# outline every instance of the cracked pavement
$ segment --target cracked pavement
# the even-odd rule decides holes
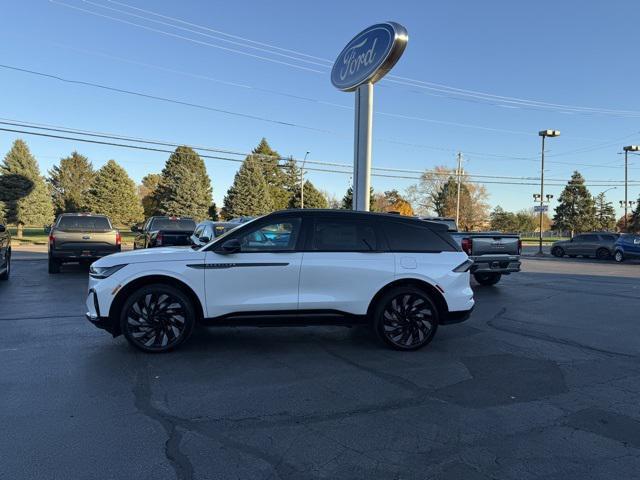
[[[168,355],[144,355],[88,324],[82,315],[87,272],[73,265],[54,277],[46,274],[46,262],[24,253],[15,261],[11,281],[0,285],[0,361],[3,367],[0,376],[0,478],[23,479],[352,479],[589,479],[638,478],[640,460],[640,264],[525,258],[522,273],[505,278],[495,287],[474,286],[478,306],[471,319],[463,324],[441,327],[430,347],[413,353],[394,352],[381,346],[366,328],[347,329],[328,327],[289,328],[197,329],[186,346]]]

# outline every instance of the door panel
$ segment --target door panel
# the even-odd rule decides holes
[[[298,288],[302,258],[302,252],[287,252],[267,253],[255,252],[224,255],[213,252],[207,252],[205,261],[206,317],[213,317],[238,312],[285,310],[296,310],[298,306]]]
[[[305,252],[300,277],[300,287],[299,310],[337,310],[353,314],[365,314],[371,300],[380,288],[394,280],[395,262],[394,254],[381,252]]]

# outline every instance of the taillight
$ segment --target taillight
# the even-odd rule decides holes
[[[52,234],[50,234],[49,237],[49,243],[50,247],[54,247],[55,240],[55,236]]]
[[[158,233],[156,237],[156,245],[159,246],[163,244],[163,237],[162,233]]]
[[[520,238],[518,241],[518,255],[520,255],[522,250],[522,241]]]
[[[117,231],[116,234],[116,246],[121,246],[121,235],[119,231]]]
[[[451,271],[459,273],[466,272],[470,269],[474,262],[472,260],[468,259]]]
[[[472,252],[472,242],[470,238],[463,238],[461,244],[462,249],[467,255],[471,256]]]

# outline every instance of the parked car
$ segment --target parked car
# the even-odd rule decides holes
[[[60,215],[50,229],[48,243],[48,270],[51,275],[59,273],[61,264],[68,262],[77,262],[88,263],[108,255],[121,251],[121,235],[112,225],[110,220],[107,216],[84,213],[66,213]]]
[[[196,322],[212,326],[329,324],[338,325],[370,324],[383,342],[397,350],[414,350],[427,345],[433,338],[439,325],[463,321],[468,318],[474,305],[469,273],[472,263],[442,225],[394,215],[338,210],[310,210],[276,212],[244,224],[202,248],[194,249],[172,248],[126,252],[99,260],[91,266],[86,308],[88,320],[116,336],[123,334],[130,344],[144,351],[163,352],[179,346],[189,337]]]
[[[520,256],[522,248],[522,243],[519,235],[494,232],[459,232],[455,219],[442,217],[422,217],[422,220],[444,224],[451,235],[474,263],[470,270],[477,282],[483,285],[494,285],[498,283],[503,275],[519,272],[521,267]]]
[[[239,217],[235,217],[228,221],[230,223],[245,223],[250,221],[256,218],[257,217],[251,216],[241,216]]]
[[[190,236],[191,243],[195,246],[203,246],[210,242],[210,241],[239,226],[239,223],[223,222],[217,222],[208,220],[200,223],[196,226],[194,233]]]
[[[640,259],[640,235],[628,234],[620,234],[613,248],[613,257],[616,262],[621,262],[627,259]]]
[[[568,240],[553,242],[551,250],[552,255],[559,257],[567,255],[572,258],[579,256],[588,257],[595,257],[599,259],[607,259],[613,256],[614,246],[618,238],[619,234],[608,232],[593,232],[589,233],[579,234]]]
[[[5,221],[0,218],[0,281],[5,281],[9,278],[11,270],[11,236],[9,232]]]
[[[142,225],[136,225],[130,229],[137,234],[134,240],[134,249],[140,249],[165,246],[182,246],[191,245],[190,238],[196,227],[195,221],[189,217],[156,216],[148,218]]]

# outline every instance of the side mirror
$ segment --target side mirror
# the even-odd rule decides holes
[[[210,240],[211,239],[207,236],[200,236],[198,240],[203,243],[208,243]]]
[[[131,226],[131,232],[136,233],[140,231],[140,228],[138,224]]]
[[[230,254],[237,253],[241,251],[241,246],[239,240],[235,239],[231,239],[223,243],[221,247],[217,252],[223,254]]]
[[[2,224],[0,224],[0,233],[4,233],[6,230],[6,226]]]

